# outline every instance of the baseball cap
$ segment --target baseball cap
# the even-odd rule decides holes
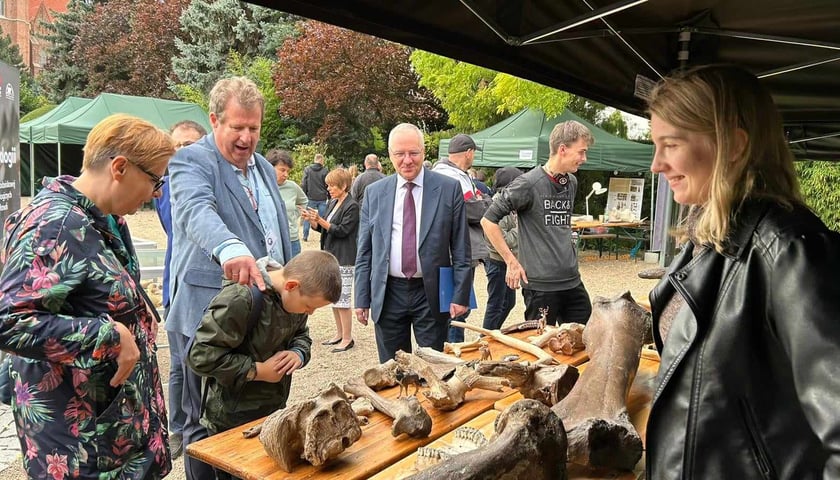
[[[451,154],[464,152],[471,149],[481,151],[481,148],[477,147],[477,146],[471,137],[465,134],[458,134],[451,139],[448,146],[448,153]]]
[[[498,190],[504,188],[509,184],[515,179],[523,174],[521,170],[515,167],[504,167],[497,170],[495,174],[494,188]]]

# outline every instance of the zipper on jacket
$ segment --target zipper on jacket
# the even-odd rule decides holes
[[[748,434],[750,438],[753,454],[762,477],[766,480],[770,480],[774,478],[772,467],[766,454],[765,449],[761,440],[755,420],[752,415],[750,408],[745,399],[739,397],[738,402],[741,412],[741,416]]]

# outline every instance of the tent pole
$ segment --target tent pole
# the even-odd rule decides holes
[[[57,143],[57,176],[61,176],[62,168],[62,159],[61,150],[62,152],[61,146],[61,142]]]
[[[35,154],[34,143],[30,143],[30,166],[29,170],[30,176],[30,201],[34,196],[35,192],[34,188],[35,182]],[[31,127],[30,128],[30,142],[32,142]]]

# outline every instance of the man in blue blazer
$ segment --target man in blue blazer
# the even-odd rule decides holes
[[[185,355],[187,345],[199,326],[205,308],[221,289],[223,277],[245,285],[255,284],[264,291],[265,285],[254,259],[268,255],[282,264],[291,257],[291,245],[285,208],[276,185],[276,175],[272,166],[255,151],[259,138],[264,106],[263,97],[253,82],[242,76],[219,80],[210,93],[210,121],[213,132],[196,143],[177,151],[170,164],[173,236],[172,275],[170,286],[170,307],[165,329],[173,334]],[[201,404],[201,380],[184,363],[183,405],[186,417],[183,434],[184,447],[207,436],[207,431],[199,423]],[[188,480],[214,478],[215,474],[210,466],[185,455],[185,468]]]
[[[460,316],[467,311],[472,280],[470,269],[471,254],[463,195],[457,181],[424,168],[424,140],[422,131],[415,125],[404,123],[393,128],[389,136],[389,155],[397,173],[370,185],[365,191],[360,222],[355,275],[355,312],[359,322],[366,326],[369,319],[373,319],[380,363],[392,359],[397,350],[412,352],[411,336],[412,328],[418,345],[442,350],[448,331],[448,318]],[[451,303],[440,308],[438,287],[441,267],[452,267],[454,288]]]

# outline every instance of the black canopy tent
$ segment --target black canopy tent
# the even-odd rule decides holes
[[[840,161],[840,94],[837,89],[840,72],[840,5],[836,0],[599,0],[436,0],[383,2],[378,0],[287,0],[281,3],[258,0],[254,3],[353,29],[553,86],[632,113],[644,113],[644,92],[661,76],[687,65],[725,62],[741,65],[764,78],[782,112],[787,132],[798,158]]]

